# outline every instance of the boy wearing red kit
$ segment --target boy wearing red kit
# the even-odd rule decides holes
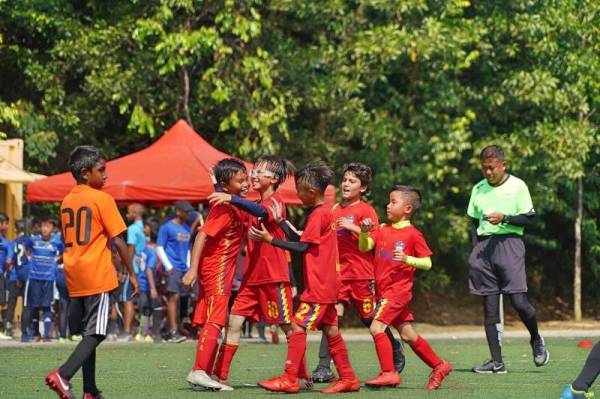
[[[439,357],[432,349],[426,340],[416,334],[412,326],[414,319],[408,307],[412,299],[413,282],[416,269],[427,270],[431,268],[431,252],[421,232],[410,223],[411,218],[421,205],[421,196],[418,190],[410,186],[395,185],[390,193],[387,209],[387,217],[392,223],[382,227],[369,235],[372,228],[372,222],[366,218],[361,224],[362,231],[359,238],[359,247],[361,251],[369,251],[375,248],[375,272],[378,302],[374,312],[374,319],[369,329],[373,337],[382,372],[376,377],[366,381],[366,385],[371,387],[394,386],[400,384],[400,375],[394,368],[391,345],[385,331],[390,325],[398,329],[402,339],[410,345],[415,354],[432,369],[426,389],[433,390],[438,389],[443,380],[452,370],[451,364]]]
[[[324,193],[333,176],[331,169],[323,163],[315,163],[307,165],[296,173],[296,186],[299,198],[305,206],[310,208],[305,227],[301,237],[290,228],[285,221],[280,224],[284,230],[289,241],[285,241],[274,238],[266,229],[251,228],[249,236],[252,240],[267,242],[280,248],[304,254],[304,290],[300,298],[300,302],[291,325],[292,332],[288,337],[288,352],[284,374],[258,383],[262,387],[271,391],[293,393],[299,392],[299,372],[305,358],[307,329],[322,329],[327,338],[330,352],[340,376],[339,380],[320,392],[327,393],[350,392],[360,390],[360,384],[351,367],[346,346],[337,326],[337,314],[335,306],[340,285],[338,263],[338,254],[336,234],[336,226],[330,206],[325,204]],[[279,213],[274,206],[274,214]]]
[[[225,342],[221,346],[215,366],[214,373],[221,383],[226,383],[233,358],[239,346],[242,324],[247,317],[257,322],[262,318],[265,323],[280,325],[286,335],[291,334],[291,325],[293,314],[293,299],[286,250],[260,242],[250,240],[247,244],[247,264],[241,285],[230,312]],[[251,174],[252,188],[261,195],[260,203],[253,205],[260,205],[261,213],[251,218],[251,225],[260,229],[262,224],[275,239],[284,240],[285,235],[269,206],[275,205],[285,213],[285,205],[281,197],[276,191],[279,185],[294,173],[293,164],[277,156],[264,156],[257,160]],[[246,210],[244,204],[229,194],[216,192],[209,197],[211,204],[227,202]],[[307,371],[303,371],[302,379],[308,379]]]
[[[200,285],[197,304],[194,311],[193,324],[203,327],[198,336],[195,364],[186,379],[190,384],[216,390],[230,390],[233,389],[210,378],[218,347],[218,340],[222,328],[226,325],[228,305],[235,269],[236,260],[241,247],[244,230],[245,214],[229,204],[220,204],[211,208],[205,223],[196,237],[192,250],[190,268],[182,278],[183,285],[191,288],[198,279]],[[245,196],[248,190],[247,172],[243,163],[236,159],[226,159],[218,162],[213,170],[217,183],[225,193]]]
[[[358,240],[361,220],[368,219],[373,221],[374,225],[378,226],[377,214],[371,205],[361,199],[368,191],[372,181],[372,172],[370,167],[361,163],[351,163],[344,166],[343,176],[341,184],[342,201],[333,207],[333,214],[337,227],[337,237],[339,256],[341,267],[341,287],[338,294],[338,302],[336,306],[338,317],[338,326],[342,321],[346,305],[353,304],[361,320],[366,327],[370,327],[375,303],[374,290],[374,278],[373,256],[371,252],[361,252],[358,247]],[[319,363],[312,375],[313,382],[328,382],[335,377],[330,367],[331,361],[326,338],[322,336],[319,354]],[[405,362],[400,343],[394,337],[389,327],[386,331],[394,351],[394,363],[396,371],[401,372]]]

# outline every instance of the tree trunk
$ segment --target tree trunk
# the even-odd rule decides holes
[[[189,109],[190,80],[188,72],[186,68],[182,68],[183,92],[182,100],[183,104],[183,109],[187,123],[193,128],[192,120]]]
[[[576,321],[580,321],[582,318],[581,303],[581,230],[583,215],[583,186],[582,177],[577,178],[577,216],[575,222],[575,246],[574,269],[574,317]]]

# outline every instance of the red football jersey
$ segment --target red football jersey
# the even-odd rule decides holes
[[[248,285],[258,285],[268,283],[289,282],[289,272],[288,263],[285,250],[268,244],[254,241],[249,239],[247,243],[248,254],[247,258],[246,271],[242,283]],[[251,217],[252,226],[261,227],[261,222],[274,238],[281,240],[286,240],[285,234],[275,219],[271,209],[273,201],[276,201],[282,209],[282,217],[286,217],[285,209],[285,204],[278,193],[275,193],[260,203],[267,209],[268,216],[264,218]]]
[[[313,209],[308,216],[304,230],[300,240],[311,244],[304,257],[304,290],[300,298],[302,302],[327,304],[328,303],[336,303],[340,284],[336,230],[336,225],[330,205],[320,205]]]
[[[348,280],[372,280],[374,277],[373,257],[372,252],[360,252],[358,245],[358,234],[338,226],[337,231],[337,236],[339,255],[339,259],[341,266],[341,279],[345,281]],[[344,206],[341,204],[336,204],[333,209],[333,216],[335,221],[342,217],[349,218],[353,221],[355,225],[360,226],[361,221],[368,218],[372,220],[374,226],[379,226],[378,217],[373,207],[364,201],[360,201],[348,206]]]
[[[384,297],[390,299],[397,297],[409,295],[412,296],[412,290],[415,271],[414,267],[409,266],[404,263],[393,259],[393,251],[395,250],[397,243],[403,243],[404,247],[403,251],[406,255],[420,258],[432,256],[432,253],[426,242],[422,233],[415,227],[411,225],[398,229],[394,228],[389,225],[385,225],[371,235],[375,242],[375,274],[377,293],[378,298]]]
[[[199,280],[202,296],[221,295],[230,295],[236,267],[236,262],[240,249],[244,232],[244,217],[241,211],[228,204],[221,204],[211,208],[205,223],[200,230],[208,235],[199,264]]]

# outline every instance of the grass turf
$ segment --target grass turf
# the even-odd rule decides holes
[[[452,362],[454,371],[439,391],[431,393],[424,390],[430,370],[407,348],[407,366],[402,376],[404,382],[397,388],[374,390],[362,387],[360,394],[345,394],[358,398],[386,398],[393,397],[430,398],[557,398],[564,385],[574,379],[579,372],[589,351],[577,348],[576,343],[581,339],[549,338],[547,344],[551,353],[550,363],[546,367],[537,368],[533,365],[529,343],[522,339],[505,339],[504,354],[509,373],[505,375],[477,375],[469,371],[471,367],[482,362],[487,357],[487,346],[483,340],[431,340],[432,347],[442,356]],[[108,398],[190,398],[194,397],[253,398],[272,398],[283,394],[270,393],[252,385],[258,380],[281,374],[286,352],[286,345],[271,345],[242,343],[233,364],[230,380],[236,391],[230,392],[193,392],[184,380],[194,359],[195,343],[179,344],[101,344],[97,357],[97,384]],[[30,346],[0,347],[0,398],[52,398],[57,396],[44,385],[44,377],[47,372],[61,364],[70,354],[74,345],[60,345],[41,344]],[[361,381],[378,374],[377,359],[372,342],[348,342],[353,367]],[[80,371],[72,381],[76,398],[82,397],[82,381]],[[309,343],[309,370],[315,365],[318,348],[317,344]],[[317,391],[326,385],[316,384],[314,392],[300,392],[299,398],[325,397]]]

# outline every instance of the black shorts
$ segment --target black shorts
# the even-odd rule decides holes
[[[527,287],[525,267],[525,247],[521,237],[496,235],[481,241],[473,248],[469,260],[469,289],[472,294],[481,295],[510,294],[527,292]]]
[[[188,289],[184,286],[182,282],[182,278],[185,272],[180,271],[173,269],[167,276],[167,280],[166,289],[168,293],[173,293],[178,294],[181,296],[188,296],[190,293]]]
[[[24,291],[24,287],[22,282],[18,281],[12,281],[14,282],[9,282],[8,286],[8,290],[9,294],[8,296],[9,302],[16,301],[19,296],[23,296]]]
[[[24,297],[24,304],[26,307],[35,308],[50,307],[52,304],[54,296],[54,281],[38,280],[33,280],[33,279],[26,282]]]
[[[85,336],[92,335],[106,335],[111,304],[110,301],[110,292],[106,292],[98,294],[87,296],[70,298],[68,306],[68,311],[69,327],[71,334],[80,334]]]
[[[160,309],[162,305],[159,298],[152,299],[149,292],[141,292],[136,299],[137,304],[139,312],[145,316],[150,316],[154,309]]]
[[[5,274],[6,273],[0,272],[0,305],[4,305],[7,304],[8,299],[7,280]]]

